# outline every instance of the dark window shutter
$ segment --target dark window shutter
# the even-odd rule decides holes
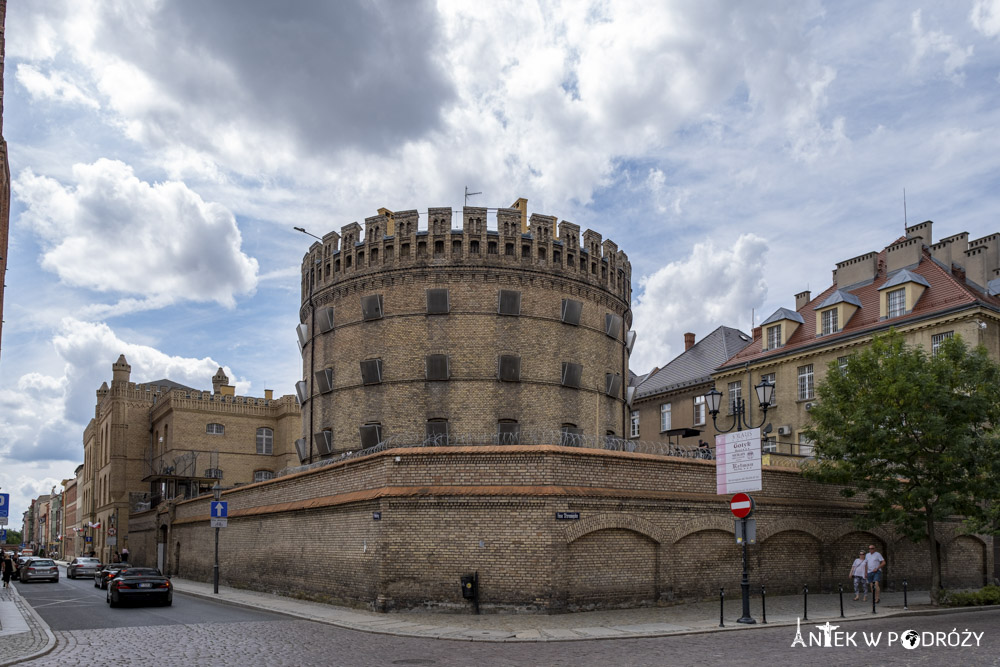
[[[582,365],[577,363],[563,362],[562,365],[562,385],[568,387],[575,388],[579,388],[580,386],[582,375]]]
[[[573,325],[580,325],[583,303],[580,301],[569,299],[562,299],[562,314],[561,316],[562,322]]]
[[[333,368],[327,368],[316,372],[315,375],[315,381],[317,389],[321,393],[327,393],[333,390]]]
[[[515,445],[520,444],[520,425],[516,422],[498,422],[498,444],[503,445]]]
[[[360,427],[360,437],[362,450],[378,445],[382,440],[382,429],[381,424],[367,424]]]
[[[619,316],[611,313],[607,313],[606,316],[605,326],[606,334],[612,338],[616,338],[620,335],[622,324],[622,318]]]
[[[328,332],[334,328],[334,307],[323,307],[317,313],[317,325],[321,333],[325,333]]]
[[[426,435],[425,444],[432,445],[448,445],[448,422],[443,420],[427,421],[426,428]]]
[[[514,290],[505,290],[501,289],[499,292],[499,308],[498,312],[502,315],[519,316],[521,307],[521,292]]]
[[[378,384],[382,382],[382,359],[372,359],[361,361],[361,367],[362,381],[364,385]]]
[[[428,314],[446,314],[450,312],[449,291],[447,288],[426,289],[426,304]]]
[[[520,381],[520,357],[513,355],[500,355],[499,360],[499,378],[501,381],[514,382]]]
[[[447,355],[441,354],[427,355],[425,367],[426,371],[426,379],[429,381],[448,380],[450,376],[449,370],[449,360]]]
[[[621,375],[618,374],[606,373],[606,393],[610,396],[615,397],[619,397],[621,389]]]
[[[332,431],[328,430],[324,430],[314,434],[316,444],[317,452],[320,456],[333,454],[333,446]]]
[[[381,294],[375,294],[361,297],[361,303],[363,320],[368,321],[380,319],[383,317],[383,303]]]

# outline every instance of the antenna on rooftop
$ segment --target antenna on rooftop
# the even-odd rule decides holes
[[[905,233],[905,228],[908,224],[907,220],[906,199],[906,195],[905,188],[903,188],[903,197],[904,219],[904,231]]]
[[[469,192],[469,190],[467,186],[465,186],[465,206],[469,205],[468,204],[468,200],[470,196],[480,195],[483,193],[481,192]]]

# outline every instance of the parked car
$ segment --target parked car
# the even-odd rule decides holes
[[[131,566],[127,563],[111,563],[106,565],[94,575],[94,586],[102,589],[106,589],[109,583],[117,574],[121,570]]]
[[[168,577],[163,576],[157,568],[130,567],[119,571],[109,584],[106,601],[113,607],[117,607],[121,604],[128,601],[156,601],[165,606],[170,606],[172,602],[172,585]]]
[[[24,583],[40,579],[49,581],[58,582],[59,576],[59,571],[57,565],[52,559],[42,558],[31,558],[20,568],[20,580]]]
[[[74,579],[80,576],[93,577],[102,569],[102,565],[99,559],[90,557],[75,557],[67,566],[67,578]]]

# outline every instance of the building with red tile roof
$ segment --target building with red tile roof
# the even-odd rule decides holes
[[[837,263],[832,284],[815,298],[807,291],[795,295],[795,309],[780,308],[753,331],[753,341],[717,368],[714,374],[716,387],[729,402],[739,395],[748,400],[763,377],[775,383],[775,404],[767,413],[773,428],[764,450],[776,453],[809,456],[813,451],[801,433],[808,423],[808,413],[815,398],[815,387],[832,361],[843,363],[847,357],[869,343],[873,336],[894,329],[904,335],[908,344],[921,345],[933,352],[943,339],[959,334],[967,343],[985,345],[994,358],[1000,358],[1000,233],[971,241],[964,232],[933,243],[932,222],[926,221],[906,229],[906,235],[877,252],[871,252]]]

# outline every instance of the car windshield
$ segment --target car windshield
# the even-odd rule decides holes
[[[131,568],[122,573],[125,576],[161,576],[160,572],[154,568]]]
[[[29,564],[33,567],[44,566],[55,566],[55,564],[52,560],[48,559],[35,559]]]

